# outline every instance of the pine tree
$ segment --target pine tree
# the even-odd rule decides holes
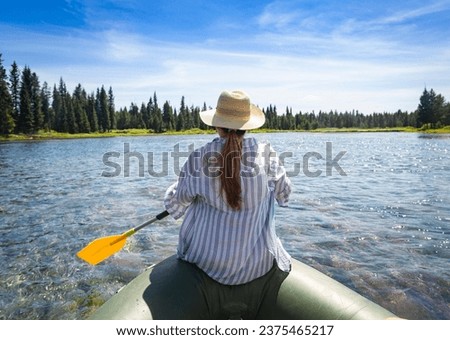
[[[13,132],[15,124],[12,114],[13,110],[13,103],[8,87],[7,76],[5,68],[3,67],[3,63],[2,54],[0,54],[0,135],[4,135],[7,136]]]
[[[62,114],[61,115],[62,109],[62,104],[63,106],[61,95],[58,90],[55,83],[53,88],[52,101],[52,109],[54,113],[54,124],[52,125],[52,129],[59,132],[63,131],[63,123],[64,125]]]
[[[94,93],[92,93],[92,94],[88,96],[87,101],[86,112],[89,123],[90,128],[88,129],[92,132],[96,132],[99,130],[98,121],[98,117],[96,109],[96,101]]]
[[[158,103],[156,91],[155,91],[153,95],[153,104],[155,109],[158,109],[159,108]]]
[[[184,118],[182,114],[180,113],[175,115],[176,123],[176,131],[181,131],[185,129],[184,120]]]
[[[116,115],[115,108],[114,97],[112,87],[110,87],[108,93],[108,107],[110,123],[110,129],[112,130],[117,128]]]
[[[193,112],[190,112],[190,110],[185,104],[185,99],[183,95],[182,97],[180,107],[180,111],[178,117],[181,130],[187,130],[193,128],[194,126]]]
[[[443,125],[448,126],[450,126],[450,102],[445,104],[444,114],[443,121]]]
[[[211,127],[207,126],[200,118],[199,124],[199,128],[203,130],[206,130],[210,128]],[[208,110],[206,103],[205,101],[203,104],[203,105],[202,109],[199,111],[199,115],[201,111],[205,111]]]
[[[150,129],[152,128],[152,124],[150,115],[150,111],[149,106],[152,105],[150,102],[146,105],[143,103],[142,103],[140,108],[139,115],[137,116],[141,117],[144,124],[144,126],[141,126],[141,124],[137,119],[135,128],[145,128]]]
[[[76,121],[72,103],[72,99],[70,93],[68,93],[66,85],[61,77],[60,80],[58,89],[54,85],[53,97],[53,101],[52,105],[55,116],[55,130],[60,132],[78,133],[78,126]]]
[[[34,117],[32,101],[32,74],[30,68],[26,66],[23,71],[21,79],[19,96],[20,94],[20,107],[18,121],[18,131],[27,134],[33,133],[34,127]]]
[[[177,131],[181,131],[189,128],[188,125],[186,108],[184,98],[184,96],[182,96],[180,107],[180,111],[177,116],[176,125],[176,129]]]
[[[280,129],[281,127],[281,118],[278,117],[276,108],[271,105],[269,105],[269,107],[264,110],[263,110],[265,114],[266,118],[266,121],[264,127],[270,129]]]
[[[145,124],[143,120],[142,113],[136,104],[132,103],[130,107],[129,113],[130,115],[130,122],[129,127],[132,128],[145,128]],[[146,109],[145,105],[143,105],[145,109]]]
[[[199,128],[200,126],[200,116],[199,114],[200,110],[198,107],[194,107],[194,105],[192,105],[190,109],[191,116],[192,122],[192,128]]]
[[[117,116],[117,128],[121,130],[130,128],[130,116],[128,111],[127,108],[122,108],[124,109],[120,109]]]
[[[41,98],[41,90],[39,80],[37,75],[34,71],[31,76],[31,100],[33,116],[33,132],[37,132],[43,128],[44,116],[43,117]]]
[[[110,119],[108,100],[107,94],[104,88],[104,86],[102,86],[100,90],[97,90],[97,104],[98,122],[100,131],[105,132],[109,131],[111,126]]]
[[[178,130],[178,116],[177,109],[175,108],[173,109],[174,119],[174,127],[177,132]]]
[[[153,130],[154,132],[158,133],[162,132],[163,128],[163,123],[161,110],[158,105],[157,97],[155,92],[152,101],[151,99],[147,108],[148,111],[150,116],[150,123],[148,127],[149,128]],[[152,103],[151,105],[149,104]]]
[[[14,60],[10,73],[10,91],[12,99],[12,104],[13,110],[11,114],[14,121],[15,126],[16,130],[19,129],[19,120],[20,98],[20,71],[18,67],[16,62]]]
[[[286,129],[289,130],[294,130],[295,128],[295,121],[294,117],[292,113],[292,108],[290,108],[286,107]]]
[[[162,116],[160,112],[158,109],[159,113],[157,112],[153,113],[152,118],[152,122],[153,130],[155,133],[159,133],[163,132],[163,127]]]
[[[173,113],[173,109],[170,105],[168,101],[166,101],[163,106],[163,115],[162,119],[163,123],[163,129],[169,131],[174,130],[175,128],[175,121]]]
[[[74,100],[72,104],[78,133],[89,133],[90,131],[90,127],[86,113],[85,109],[80,101]]]
[[[54,125],[54,121],[53,112],[50,106],[50,102],[51,94],[47,82],[44,82],[40,92],[41,102],[41,107],[43,115],[43,127],[46,131],[50,131],[53,127]]]
[[[140,114],[145,125],[145,128],[150,129],[152,128],[151,121],[151,112],[153,104],[153,100],[154,99],[150,98],[146,106],[143,102],[141,105],[140,112]]]
[[[78,128],[78,132],[85,133],[90,132],[90,124],[87,115],[87,98],[86,93],[80,84],[78,84],[74,91],[72,98],[72,102],[74,113],[76,123]]]
[[[432,126],[434,127],[438,127],[442,126],[444,122],[445,112],[445,98],[440,94],[439,94],[435,96],[435,99],[433,103],[433,107]]]
[[[417,126],[418,127],[420,127],[425,124],[431,123],[432,121],[433,110],[434,92],[433,90],[429,91],[425,88],[421,97],[420,98],[420,102],[418,107]]]
[[[75,116],[75,112],[72,97],[69,92],[65,91],[65,95],[63,98],[66,111],[67,126],[68,130],[65,132],[68,132],[72,134],[80,132],[77,120]]]

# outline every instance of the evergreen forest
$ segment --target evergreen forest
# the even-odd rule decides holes
[[[73,134],[80,133],[106,132],[111,130],[144,129],[157,133],[169,131],[182,131],[196,128],[204,130],[209,128],[199,119],[199,111],[208,109],[205,102],[202,106],[187,106],[182,95],[179,107],[173,107],[167,100],[160,106],[156,92],[150,95],[147,103],[137,104],[131,103],[129,107],[115,108],[113,88],[98,87],[96,91],[88,93],[80,83],[70,92],[62,78],[59,83],[51,86],[46,82],[41,82],[37,74],[27,66],[20,69],[15,60],[8,71],[3,65],[2,55],[0,53],[0,135],[7,136],[11,134],[34,134],[40,131],[55,131]],[[443,96],[425,88],[418,99],[418,108],[413,112],[402,111],[364,114],[356,110],[341,112],[334,111],[324,112],[293,112],[291,107],[286,107],[284,112],[278,112],[277,107],[273,105],[263,108],[266,118],[266,123],[262,128],[273,130],[313,130],[321,128],[359,128],[363,129],[380,128],[413,127],[417,128],[426,127],[437,128],[450,125],[450,105]]]

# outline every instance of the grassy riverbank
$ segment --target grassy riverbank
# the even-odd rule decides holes
[[[54,131],[41,131],[38,133],[29,135],[19,134],[12,134],[8,137],[0,136],[0,141],[16,141],[37,140],[60,139],[94,138],[118,137],[125,136],[140,136],[163,135],[176,135],[199,134],[212,134],[216,131],[212,129],[209,130],[193,129],[182,131],[170,131],[162,133],[155,133],[146,129],[129,129],[127,130],[114,130],[102,133],[98,132],[92,133],[77,133],[79,134],[62,133]],[[295,132],[328,133],[350,133],[373,132],[401,132],[416,133],[439,134],[450,134],[450,126],[437,129],[421,129],[410,127],[386,128],[369,128],[365,129],[359,128],[323,128],[312,130],[297,130],[293,131],[263,129],[252,130],[252,133],[272,133]]]
[[[146,129],[128,129],[124,130],[114,130],[106,132],[82,133],[72,134],[53,131],[41,131],[37,133],[29,135],[21,134],[12,134],[7,137],[3,136],[0,136],[0,141],[16,141],[37,140],[60,139],[68,139],[91,138],[101,138],[116,137],[129,136],[172,135],[201,134],[214,133],[214,130],[209,130],[207,131],[198,129],[194,129],[183,131],[172,131],[161,133],[155,133]]]
[[[347,133],[380,132],[402,132],[413,133],[448,134],[450,133],[450,125],[442,128],[436,129],[428,129],[409,127],[380,128],[320,128],[315,130],[303,131],[304,132],[331,133]]]

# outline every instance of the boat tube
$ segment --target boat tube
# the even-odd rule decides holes
[[[271,308],[275,320],[368,320],[399,319],[394,314],[333,279],[311,267],[293,258],[291,271],[280,285],[277,295]],[[174,255],[151,267],[138,276],[102,305],[90,318],[96,320],[139,320],[164,319],[163,315],[179,315],[178,309],[197,305],[203,301],[192,301],[194,295],[190,294],[183,281],[183,275],[190,275],[189,271],[192,266],[180,266],[180,261]],[[183,304],[176,304],[171,294],[166,292],[172,292],[179,297],[180,293],[183,294]],[[173,274],[174,270],[178,272],[175,280]]]

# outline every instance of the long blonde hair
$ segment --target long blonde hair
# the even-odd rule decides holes
[[[236,210],[240,210],[242,201],[241,192],[240,170],[240,166],[242,154],[242,137],[246,131],[240,130],[234,130],[223,128],[220,129],[226,134],[226,142],[221,153],[222,157],[222,163],[223,167],[220,178],[221,182],[221,193],[225,195],[226,200],[230,207]]]

